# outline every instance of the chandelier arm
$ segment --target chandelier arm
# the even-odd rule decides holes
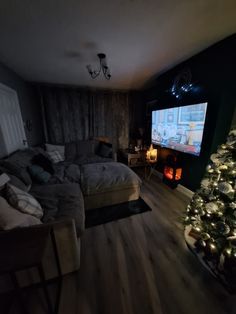
[[[92,71],[92,73],[90,73],[91,77],[94,79],[100,74],[101,70],[101,69],[98,71]]]
[[[104,75],[107,80],[108,80],[112,77],[111,76],[108,66],[104,66],[102,67],[103,73]]]
[[[94,79],[101,73],[101,69],[103,73],[105,78],[108,80],[112,77],[111,76],[109,68],[107,65],[106,60],[106,55],[102,53],[99,53],[98,55],[100,66],[98,71],[92,70],[92,69],[91,65],[87,65],[87,69],[89,73],[93,80]]]

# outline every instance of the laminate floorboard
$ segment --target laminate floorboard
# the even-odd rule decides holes
[[[154,174],[149,181],[144,181],[141,194],[146,202],[153,210],[113,222],[87,229],[82,237],[81,266],[78,273],[68,275],[64,277],[62,295],[59,314],[173,314],[236,314],[236,296],[229,294],[212,275],[208,273],[187,248],[184,240],[183,233],[182,217],[189,201],[188,197],[176,190],[172,190],[161,182]],[[46,308],[41,294],[32,293],[30,297],[31,314],[46,313]],[[52,296],[54,291],[52,286]]]

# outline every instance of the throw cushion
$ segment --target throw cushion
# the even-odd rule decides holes
[[[40,183],[47,183],[51,177],[51,174],[43,169],[43,168],[37,165],[33,165],[28,168],[28,169],[31,175],[32,179]]]
[[[63,145],[59,145],[45,144],[46,150],[47,152],[51,152],[58,151],[60,154],[63,160],[62,161],[66,160],[65,159],[65,146]]]
[[[20,150],[19,150],[15,152],[6,159],[8,161],[14,164],[15,165],[19,166],[21,168],[26,168],[31,164],[31,160],[32,158],[35,154],[34,150],[30,148],[26,148],[28,149]]]
[[[8,202],[2,197],[0,197],[0,229],[3,230],[9,230],[18,227],[27,227],[32,225],[41,224],[41,221],[37,218],[31,215],[25,214],[10,206]]]
[[[28,186],[32,184],[32,181],[30,176],[26,169],[27,168],[22,168],[11,162],[6,160],[1,160],[0,162],[0,166],[5,168],[6,170],[7,168],[7,174],[11,174],[17,177],[21,180]]]
[[[54,171],[52,163],[50,159],[43,154],[39,154],[35,156],[32,159],[32,163],[37,165],[43,168],[43,169],[51,174],[54,174]]]
[[[0,189],[4,188],[5,184],[10,181],[10,180],[9,176],[5,173],[1,173],[0,176]]]
[[[1,166],[0,167],[0,173],[6,173],[10,179],[9,183],[23,190],[24,191],[28,191],[30,189],[31,185],[27,186],[26,186],[24,182],[14,175],[9,173],[9,170],[8,169]]]
[[[15,208],[19,210],[24,213],[32,215],[40,219],[43,215],[43,211],[40,205],[36,199],[32,196],[26,192],[23,191],[12,185],[8,184],[7,185],[6,194],[8,202]]]
[[[98,148],[97,154],[102,157],[108,158],[112,158],[112,145],[107,143],[100,142],[100,144]]]
[[[9,183],[14,186],[22,190],[27,192],[27,190],[28,192],[31,186],[26,186],[23,182],[22,180],[21,180],[17,177],[13,175],[9,174],[8,175],[10,179]]]
[[[53,163],[57,163],[62,161],[64,160],[60,153],[57,151],[51,151],[53,152],[48,152],[48,155],[50,159]]]

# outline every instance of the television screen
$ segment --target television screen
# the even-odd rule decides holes
[[[152,130],[151,139],[152,143],[165,147],[179,151],[199,156],[201,148],[204,126],[206,114],[207,106],[207,102],[202,103],[184,106],[152,111]]]

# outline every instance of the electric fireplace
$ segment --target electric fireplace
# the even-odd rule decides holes
[[[163,175],[163,182],[170,186],[172,188],[176,188],[181,179],[182,175],[182,167],[180,162],[177,156],[175,155],[168,155],[164,166]]]

